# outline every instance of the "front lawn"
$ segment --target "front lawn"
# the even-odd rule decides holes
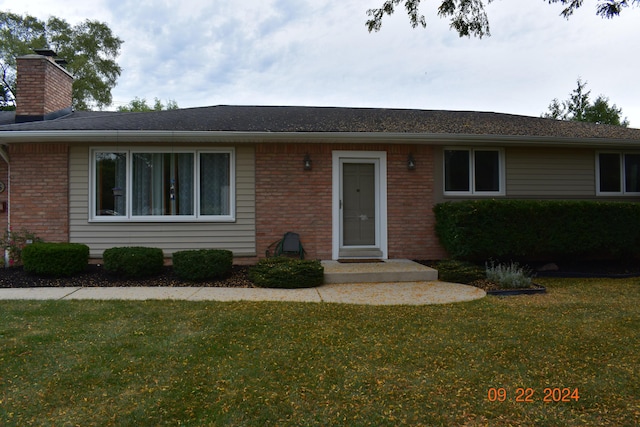
[[[540,279],[548,294],[502,298],[490,297],[474,302],[435,306],[357,306],[315,303],[134,301],[0,301],[0,424],[11,426],[40,425],[251,425],[327,425],[586,426],[637,425],[640,421],[640,279]]]

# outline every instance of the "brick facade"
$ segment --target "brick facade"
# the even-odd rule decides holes
[[[389,252],[388,257],[392,259],[412,259],[427,260],[442,259],[447,257],[435,234],[435,217],[433,211],[434,200],[433,196],[434,174],[434,151],[433,147],[421,145],[412,146],[408,145],[394,145],[387,147],[387,186],[388,244]],[[407,165],[408,153],[412,153],[416,164],[415,170],[408,170]]]
[[[256,146],[256,237],[257,253],[259,257],[264,257],[266,249],[270,244],[279,239],[289,230],[300,234],[302,242],[309,258],[331,259],[332,245],[332,179],[331,174],[332,164],[330,147],[316,144],[265,144]],[[308,152],[312,161],[312,171],[303,171],[303,158]]]
[[[2,232],[1,236],[5,233],[3,232],[8,229],[8,214],[7,210],[8,204],[8,196],[9,192],[8,185],[8,165],[4,159],[0,159],[0,179],[5,185],[5,189],[0,195],[0,207],[4,207],[5,211],[0,213],[0,225]]]
[[[17,58],[17,71],[16,116],[33,116],[40,117],[72,107],[72,89],[73,79],[70,74],[51,59],[40,55],[29,55]]]
[[[50,242],[67,242],[69,238],[69,147],[65,144],[11,144],[9,148],[10,165],[9,186],[10,195],[9,214],[10,227],[14,230],[25,229]]]
[[[332,259],[332,150],[362,151],[387,151],[387,164],[388,258],[429,259],[441,259],[447,256],[434,235],[433,191],[434,155],[432,147],[426,146],[373,144],[369,145],[335,144],[264,144],[256,146],[256,240],[258,256],[263,257],[268,246],[288,231],[298,232],[309,258]],[[308,153],[313,161],[312,171],[303,171],[303,157]],[[410,151],[416,160],[416,170],[407,170],[407,156]]]

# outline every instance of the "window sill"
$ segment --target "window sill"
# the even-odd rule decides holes
[[[507,195],[503,192],[490,192],[492,193],[484,192],[444,192],[443,195],[444,197],[461,198],[469,198],[471,197],[476,198],[499,197],[504,197]]]
[[[199,218],[191,217],[180,218],[172,217],[146,217],[138,218],[116,217],[103,218],[95,217],[88,220],[89,223],[103,223],[116,224],[139,223],[232,223],[236,221],[235,217],[226,216],[224,217],[197,217]]]

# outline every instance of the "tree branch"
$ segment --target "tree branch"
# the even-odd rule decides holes
[[[438,15],[443,18],[450,18],[450,28],[454,29],[460,36],[473,36],[477,37],[490,36],[488,16],[485,11],[485,5],[490,3],[494,0],[440,0],[441,4],[438,8]],[[367,15],[372,18],[366,21],[366,25],[369,32],[380,31],[384,15],[392,15],[395,11],[396,6],[403,2],[413,28],[419,26],[426,27],[426,19],[418,10],[422,0],[385,0],[380,8],[367,10]],[[612,18],[621,14],[622,9],[631,5],[640,5],[640,0],[598,0],[596,13],[603,18]],[[584,0],[547,0],[548,4],[560,3],[564,7],[560,15],[568,19],[575,11],[583,5]]]

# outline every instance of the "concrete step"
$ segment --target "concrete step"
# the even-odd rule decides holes
[[[395,259],[393,260],[384,260],[380,262],[352,263],[341,263],[337,261],[321,261],[324,268],[324,277],[325,283],[369,283],[402,282],[435,281],[438,277],[438,272],[434,269],[409,260]]]

